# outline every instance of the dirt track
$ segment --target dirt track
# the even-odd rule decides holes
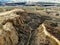
[[[13,10],[0,13],[0,17],[1,16],[9,14],[16,12],[20,12],[18,11],[24,12],[24,10],[22,9],[13,9]]]

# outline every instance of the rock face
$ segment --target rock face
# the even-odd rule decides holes
[[[5,15],[4,13],[2,17],[2,15],[0,15],[0,45],[60,45],[59,43],[60,42],[60,37],[58,37],[60,35],[60,31],[57,25],[57,24],[58,23],[48,22],[50,20],[52,20],[52,18],[48,16],[43,16],[38,14],[32,13],[28,13],[24,11],[20,11],[16,10],[18,11],[13,11],[13,12]],[[57,41],[56,40],[50,37],[46,34],[45,35],[44,28],[42,25],[43,23],[45,27],[47,32],[53,36],[55,37],[53,38],[57,37],[56,38],[59,42],[55,42]],[[49,20],[47,21],[45,20]],[[51,25],[49,24],[51,23]],[[10,12],[11,12],[11,11],[10,10]],[[52,32],[52,30],[53,30],[53,31]],[[55,31],[56,31],[56,32],[55,33]]]
[[[16,45],[18,42],[18,34],[12,24],[13,23],[7,22],[6,24],[1,27],[0,28],[0,45]],[[0,24],[0,26],[1,26],[1,25]]]
[[[6,20],[9,20],[9,16],[2,16],[4,17],[0,17],[1,18],[0,21],[0,45],[17,45],[18,41],[18,34],[11,21],[10,23],[9,21]],[[6,21],[8,21],[6,23],[5,21]],[[13,17],[10,15],[12,17],[10,19]]]

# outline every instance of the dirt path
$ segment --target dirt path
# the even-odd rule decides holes
[[[13,9],[13,10],[0,13],[0,16],[2,16],[13,13],[14,12],[20,11],[23,12],[25,10],[21,9]]]

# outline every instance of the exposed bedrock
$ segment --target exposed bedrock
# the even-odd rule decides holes
[[[43,16],[39,14],[25,12],[25,11],[21,9],[22,10],[18,11],[19,9],[18,10],[14,9],[16,10],[11,10],[8,14],[5,12],[6,13],[2,15],[1,13],[0,18],[0,45],[60,45],[58,43],[60,42],[57,43],[55,39],[52,38],[45,34],[44,29],[44,27],[45,26],[47,33],[51,34],[53,36],[59,41],[60,41],[60,36],[59,38],[60,33],[60,29],[59,28],[58,23],[56,23],[52,20],[53,18],[49,16]],[[43,23],[45,25],[43,27],[42,25]],[[54,22],[49,21],[51,20]],[[46,22],[46,20],[47,20],[47,21]]]

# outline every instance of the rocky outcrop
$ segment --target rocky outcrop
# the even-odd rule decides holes
[[[60,42],[60,37],[58,37],[60,34],[59,26],[57,25],[58,24],[50,21],[50,20],[52,20],[52,18],[48,16],[44,16],[44,15],[42,16],[42,15],[36,13],[36,14],[35,13],[29,13],[21,9],[21,10],[20,9],[17,10],[16,8],[15,10],[9,11],[8,12],[4,12],[4,14],[2,12],[0,16],[0,45],[60,45],[59,41]],[[56,41],[56,38],[59,42]],[[49,37],[48,35],[50,35]],[[52,36],[53,36],[53,39]],[[55,31],[57,31],[55,32]],[[47,34],[48,33],[48,35]],[[47,21],[46,21],[47,20]],[[49,21],[49,22],[48,21]],[[52,30],[53,30],[53,31]],[[55,39],[54,38],[55,38]]]

